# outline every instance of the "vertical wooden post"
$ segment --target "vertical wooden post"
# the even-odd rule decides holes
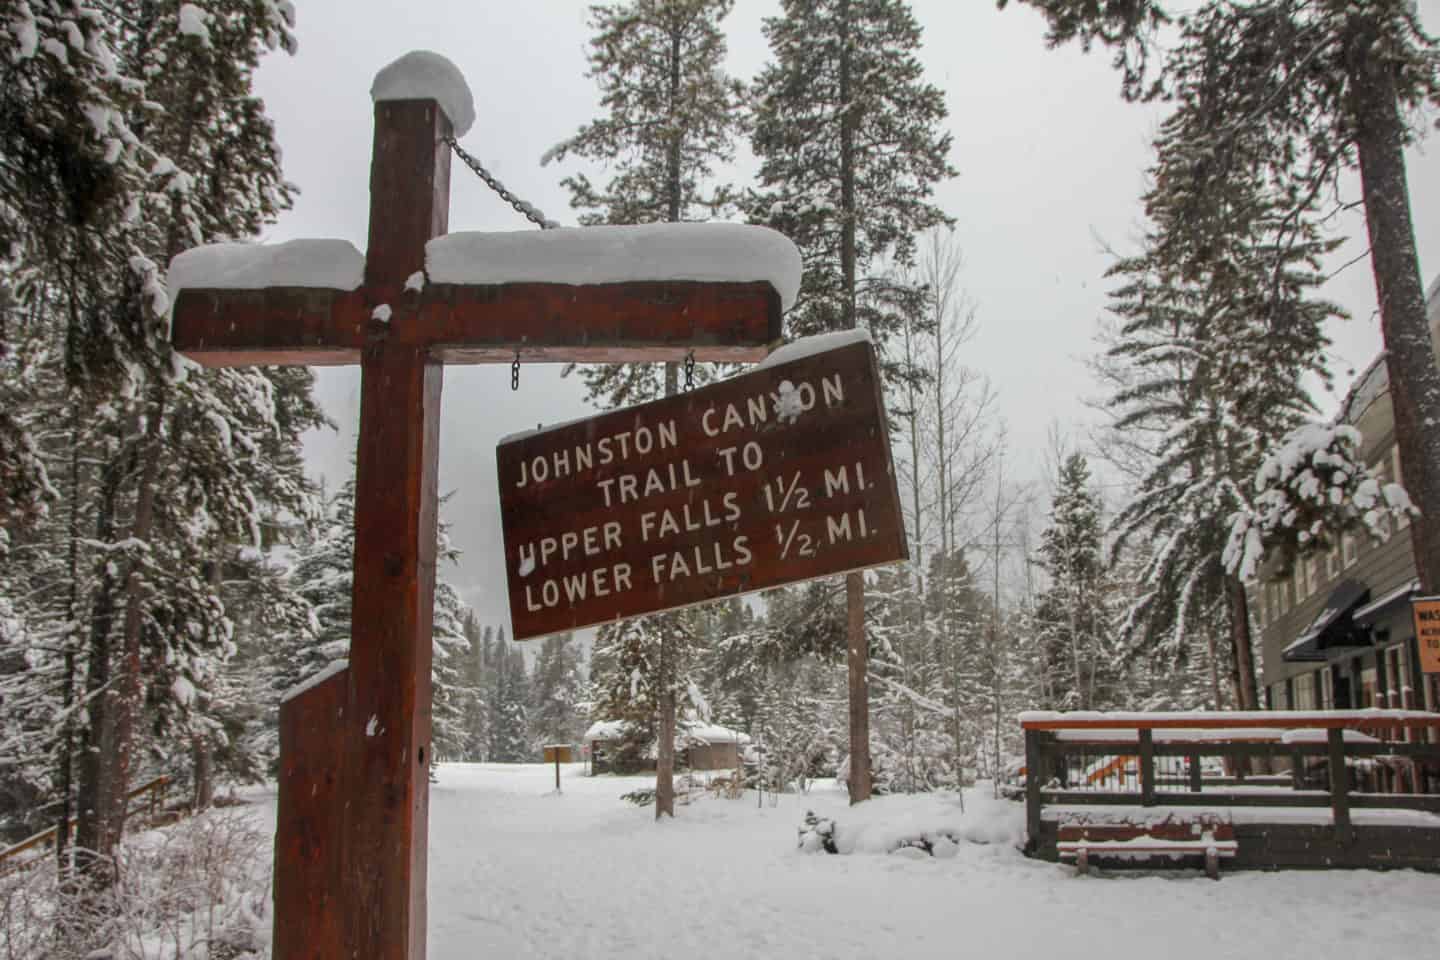
[[[857,572],[846,575],[847,617],[847,655],[849,708],[848,712],[850,759],[848,784],[849,800],[852,805],[869,799],[871,793],[868,684],[868,636],[865,626],[864,591],[864,573]]]
[[[1292,789],[1296,790],[1300,790],[1304,789],[1304,757],[1298,747],[1292,751],[1291,761],[1292,765]]]
[[[1203,787],[1201,760],[1199,753],[1193,753],[1188,756],[1189,770],[1189,788],[1192,793],[1202,793]]]
[[[1145,806],[1153,806],[1156,802],[1156,795],[1153,731],[1147,728],[1138,729],[1139,751],[1139,758],[1141,786],[1141,803]]]
[[[438,426],[443,367],[425,350],[391,343],[388,324],[373,320],[362,356],[362,386],[356,491],[356,525],[351,642],[344,758],[345,814],[341,884],[346,911],[344,951],[331,955],[369,960],[421,960],[425,954],[432,633],[438,501]],[[400,302],[406,277],[424,267],[424,244],[448,228],[449,157],[440,139],[452,132],[449,120],[432,99],[376,103],[366,287],[392,299],[391,325],[408,320]]]
[[[1026,786],[1026,815],[1027,831],[1026,852],[1032,855],[1037,852],[1041,833],[1041,789],[1043,773],[1042,750],[1040,740],[1041,732],[1033,729],[1025,729]]]
[[[1333,816],[1336,839],[1341,845],[1350,844],[1353,834],[1348,797],[1348,772],[1346,766],[1343,733],[1342,728],[1330,728],[1328,732],[1328,759]]]
[[[272,953],[274,960],[324,960],[342,935],[343,905],[339,898],[341,822],[335,811],[345,802],[340,795],[340,734],[346,722],[347,679],[343,670],[282,703],[280,710],[280,767],[273,890],[275,919]]]
[[[560,752],[557,748],[554,755],[555,757],[555,787],[557,794],[561,792]]]

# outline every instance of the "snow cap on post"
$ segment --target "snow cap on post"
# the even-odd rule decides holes
[[[434,52],[419,50],[405,54],[376,73],[370,92],[373,102],[426,99],[435,99],[450,121],[456,138],[464,136],[473,125],[475,113],[472,93],[460,70],[449,59]]]

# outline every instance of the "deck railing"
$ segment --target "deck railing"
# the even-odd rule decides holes
[[[1395,710],[1202,713],[1022,713],[1026,747],[1027,850],[1038,851],[1047,806],[1127,805],[1190,808],[1329,808],[1334,841],[1344,847],[1356,838],[1353,810],[1375,808],[1440,814],[1440,746],[1405,734],[1423,728],[1440,729],[1440,714]]]
[[[43,851],[47,848],[53,848],[57,832],[57,826],[50,826],[15,844],[0,851],[0,875],[33,865],[43,859]],[[129,791],[126,796],[126,818],[144,811],[151,820],[163,809],[165,792],[170,780],[168,776],[159,776]],[[73,827],[77,819],[72,817],[67,824],[67,831]]]

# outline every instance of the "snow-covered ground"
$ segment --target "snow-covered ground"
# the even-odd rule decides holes
[[[833,785],[757,807],[755,793],[735,801],[707,795],[657,826],[651,808],[636,808],[619,797],[654,778],[585,777],[579,764],[563,768],[563,795],[553,794],[553,766],[443,765],[431,793],[429,956],[433,960],[472,960],[477,957],[650,958],[668,957],[907,958],[987,956],[1090,960],[1306,957],[1310,960],[1410,954],[1434,938],[1434,905],[1440,902],[1440,876],[1410,872],[1230,873],[1216,884],[1197,873],[1076,877],[1073,868],[1025,860],[1008,841],[1022,830],[1023,807],[967,790],[965,814],[948,798],[882,798],[853,811]],[[842,857],[798,852],[796,831],[807,809],[834,819],[862,851],[879,847],[898,822],[948,826],[967,839],[952,858],[861,853]]]

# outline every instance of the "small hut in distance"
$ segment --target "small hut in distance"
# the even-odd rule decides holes
[[[733,770],[740,766],[743,748],[750,742],[750,737],[742,732],[718,725],[692,720],[682,720],[677,723],[676,744],[676,768],[696,771]],[[653,740],[645,746],[639,757],[622,758],[625,740],[625,721],[598,721],[585,732],[585,742],[590,752],[593,773],[633,773],[655,769],[656,744]]]

